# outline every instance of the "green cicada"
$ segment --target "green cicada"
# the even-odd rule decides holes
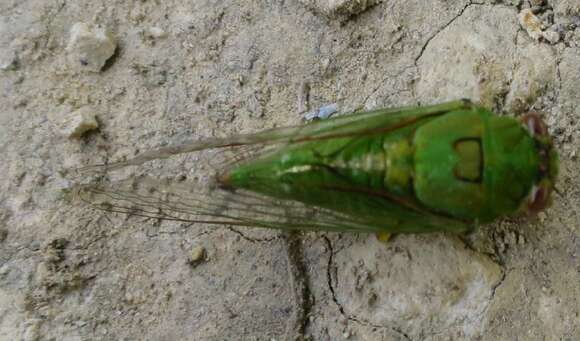
[[[530,113],[518,120],[510,117],[500,117],[466,100],[430,106],[384,109],[341,116],[296,127],[269,130],[253,134],[191,142],[147,152],[128,161],[88,167],[84,170],[112,170],[178,154],[213,149],[231,151],[240,158],[219,170],[212,185],[196,185],[183,181],[159,181],[148,178],[137,178],[116,182],[78,186],[75,191],[78,198],[99,208],[119,212],[171,220],[297,230],[320,230],[391,233],[410,233],[439,231],[466,232],[481,223],[490,222],[498,217],[520,213],[535,213],[548,206],[558,171],[558,157],[546,127],[538,114]]]

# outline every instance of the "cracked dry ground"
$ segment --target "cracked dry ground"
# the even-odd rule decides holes
[[[353,340],[580,340],[580,276],[578,124],[580,69],[580,30],[575,23],[580,13],[575,1],[548,1],[549,8],[537,13],[562,32],[559,42],[536,41],[521,27],[517,17],[527,1],[384,1],[356,16],[329,18],[317,14],[296,1],[109,1],[105,3],[82,1],[3,0],[0,4],[0,201],[0,340],[176,340],[269,340],[274,339]],[[299,89],[309,89],[307,111],[335,102],[341,111],[433,103],[467,96],[503,114],[517,116],[530,109],[543,111],[561,155],[561,174],[553,207],[534,220],[510,219],[484,227],[469,238],[447,235],[399,235],[385,246],[373,236],[334,233],[284,234],[278,232],[141,219],[92,211],[67,203],[61,194],[67,169],[126,157],[169,142],[252,131],[302,122],[296,106]],[[117,52],[100,73],[86,73],[69,70],[66,47],[70,28],[78,21],[110,28],[117,43]],[[211,152],[168,159],[116,173],[121,178],[144,174],[156,177],[185,177],[203,182],[212,174]],[[59,128],[65,114],[90,105],[98,114],[99,130],[78,141],[64,138]]]

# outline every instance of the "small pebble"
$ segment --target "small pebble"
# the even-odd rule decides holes
[[[195,266],[205,260],[206,252],[205,248],[201,246],[194,246],[190,252],[189,261],[188,261],[190,265]]]
[[[542,224],[543,223],[544,223],[547,218],[547,217],[546,213],[542,212],[538,213],[538,218]]]
[[[559,33],[555,31],[551,30],[547,30],[549,31],[542,32],[542,36],[544,39],[552,44],[555,44],[559,42],[561,37]]]
[[[77,139],[81,137],[90,131],[97,129],[99,125],[97,120],[95,111],[91,107],[87,106],[69,114],[65,119],[62,125],[62,134],[67,137],[73,139]]]
[[[521,26],[526,30],[530,37],[536,40],[540,40],[543,36],[544,25],[542,21],[533,13],[531,9],[525,9],[520,12],[518,17]]]
[[[147,36],[154,39],[161,39],[167,37],[167,33],[161,28],[157,27],[150,27],[146,32]]]
[[[13,51],[8,51],[4,52],[5,56],[4,56],[0,54],[0,70],[4,71],[17,70],[18,68],[18,59],[16,55]]]
[[[329,17],[334,17],[342,15],[350,16],[358,14],[383,1],[384,0],[298,0],[316,12],[321,13]]]
[[[105,28],[99,27],[91,27],[84,23],[76,23],[71,27],[69,41],[66,49],[68,53],[68,58],[69,62],[73,68],[81,71],[100,72],[109,58],[114,54],[116,47],[116,43],[111,35]]]

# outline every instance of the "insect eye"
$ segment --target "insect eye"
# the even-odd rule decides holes
[[[523,116],[521,120],[524,125],[533,137],[543,137],[548,135],[548,130],[546,125],[539,114],[535,112],[529,112]]]
[[[527,206],[528,204],[528,211],[532,213],[537,213],[541,211],[545,208],[550,205],[550,191],[547,187],[543,186],[534,186],[529,196]]]

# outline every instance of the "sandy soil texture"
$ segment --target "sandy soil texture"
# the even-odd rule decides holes
[[[271,0],[154,0],[132,1],[0,0],[0,340],[543,340],[580,340],[580,114],[580,5],[577,0],[520,1],[414,0],[355,1]],[[529,110],[543,112],[562,159],[554,205],[535,219],[509,219],[484,227],[467,239],[445,234],[397,236],[385,246],[372,235],[317,233],[288,236],[277,231],[221,227],[154,220],[100,212],[69,204],[62,191],[70,185],[67,169],[129,157],[154,147],[186,139],[227,135],[301,123],[303,113],[335,102],[341,114],[362,106],[367,109],[441,102],[466,96],[506,115],[518,116]],[[158,177],[185,177],[204,182],[211,173],[210,156],[203,153],[156,161],[117,172],[119,179],[142,174]]]

